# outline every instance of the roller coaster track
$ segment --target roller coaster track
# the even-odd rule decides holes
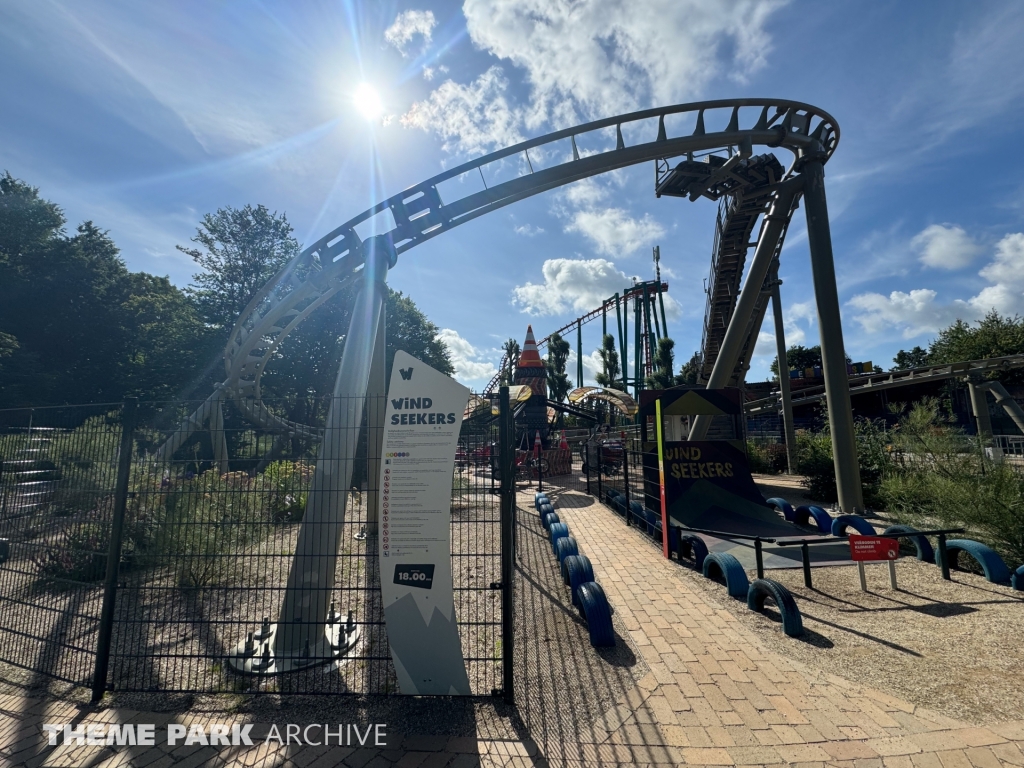
[[[854,396],[917,384],[921,384],[953,378],[979,378],[988,374],[1015,369],[1024,368],[1024,354],[922,367],[885,373],[850,377],[850,395]],[[748,402],[744,405],[748,416],[778,412],[780,406],[778,397],[773,396]],[[824,387],[813,387],[791,395],[793,408],[821,402],[825,396]]]
[[[361,271],[365,250],[373,239],[381,239],[399,255],[464,223],[528,197],[599,174],[645,162],[715,151],[736,151],[735,157],[750,157],[753,146],[783,147],[798,157],[806,153],[828,160],[839,141],[839,126],[826,112],[805,103],[774,99],[737,99],[693,103],[650,109],[591,122],[531,139],[450,169],[382,201],[339,226],[303,250],[256,294],[235,324],[223,355],[226,377],[207,401],[185,420],[160,451],[166,457],[215,414],[223,398],[230,397],[249,420],[263,428],[315,437],[317,429],[284,419],[267,408],[260,399],[260,379],[274,353],[292,330]],[[467,193],[467,184],[452,184],[442,190],[445,182],[471,179],[479,175],[484,189]],[[386,231],[365,239],[356,229]],[[583,154],[577,146],[582,139],[586,142]],[[388,212],[395,225],[385,220]]]

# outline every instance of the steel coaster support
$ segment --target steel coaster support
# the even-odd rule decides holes
[[[787,225],[794,196],[800,192],[801,176],[780,186],[762,229],[748,275],[739,296],[706,387],[711,390],[727,386],[738,361],[747,333],[750,320],[775,254],[776,246]],[[694,420],[689,436],[690,440],[705,440],[713,417],[708,415],[697,415]]]
[[[820,150],[802,154],[800,171],[804,182],[803,192],[814,290],[818,314],[824,379],[840,510],[842,514],[860,514],[864,509],[863,498],[842,329],[824,182],[823,162],[824,153]]]
[[[582,388],[584,374],[582,344],[582,323],[578,321],[577,326],[577,386]]]
[[[779,372],[783,434],[786,448],[787,462],[787,472],[792,475],[796,469],[796,444],[786,342],[780,292],[781,281],[778,277],[778,259],[773,260],[771,280],[772,286],[772,300]]]
[[[364,242],[364,260],[360,291],[355,302],[307,503],[277,625],[265,622],[256,634],[237,647],[228,662],[236,671],[253,674],[279,674],[297,671],[338,658],[358,643],[359,628],[351,621],[346,626],[332,606],[331,597],[334,589],[339,547],[353,472],[356,451],[364,414],[378,332],[382,332],[387,294],[386,276],[396,260],[394,247],[386,236],[377,236]]]
[[[386,376],[386,312],[382,312],[376,335],[367,390],[367,483],[366,532],[369,537],[376,536],[378,532],[380,496],[379,489],[380,468],[387,401],[386,396],[387,385]]]
[[[997,381],[992,381],[977,385],[978,389],[991,391],[997,404],[1003,407],[1019,429],[1024,433],[1024,410],[1009,394],[1003,385]],[[987,407],[982,409],[987,414]],[[989,424],[989,431],[991,434],[991,427]]]
[[[986,443],[992,439],[993,433],[986,395],[981,386],[983,382],[979,379],[971,379],[968,383],[968,387],[973,414],[976,418],[978,437]]]
[[[639,296],[635,296],[633,300],[634,304],[634,334],[635,338],[634,353],[634,397],[638,403],[640,399],[640,393],[643,388],[643,378],[641,364],[641,352],[643,344],[642,334],[643,330],[641,306],[641,301]]]
[[[229,470],[229,463],[223,412],[224,392],[222,388],[218,388],[217,395],[210,417],[210,433],[215,463],[220,474],[226,474]]]
[[[628,353],[628,338],[627,334],[628,312],[628,300],[623,292],[622,298],[616,293],[616,314],[619,336],[620,357],[622,366],[623,378],[623,391],[628,391],[628,384],[629,380],[628,373],[629,368],[627,355]]]

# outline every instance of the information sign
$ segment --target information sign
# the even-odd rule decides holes
[[[381,461],[379,549],[382,597],[388,638],[401,692],[405,694],[470,695],[470,689],[455,616],[451,559],[451,495],[456,449],[470,390],[403,351],[397,351],[389,386]]]
[[[898,559],[898,543],[896,539],[873,536],[865,536],[853,534],[849,536],[849,540],[852,560],[858,562],[894,560]]]

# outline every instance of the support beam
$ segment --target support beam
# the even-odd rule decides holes
[[[805,154],[800,176],[804,177],[804,200],[813,282],[819,322],[823,371],[840,510],[844,514],[860,514],[864,508],[845,353],[824,182],[822,154]]]
[[[794,198],[800,189],[799,179],[780,187],[762,229],[746,280],[739,296],[706,387],[710,389],[717,389],[727,386],[741,354],[751,317],[774,258],[779,239],[785,229]],[[694,420],[689,436],[689,440],[701,440],[705,439],[713,417],[708,415],[698,415]]]
[[[780,291],[781,281],[778,277],[778,259],[774,259],[771,271],[772,299],[779,373],[783,433],[787,457],[787,472],[794,475],[796,468],[796,445],[789,372]]]
[[[365,242],[364,248],[365,264],[361,289],[354,306],[341,362],[336,379],[323,440],[319,449],[313,480],[297,542],[272,649],[280,669],[282,660],[301,658],[307,653],[316,658],[330,658],[330,649],[325,647],[325,629],[331,597],[334,589],[338,551],[345,520],[345,508],[363,416],[377,331],[386,301],[386,280],[389,264],[394,257],[394,249],[381,235]]]
[[[973,414],[976,420],[977,430],[979,436],[983,441],[987,441],[991,440],[993,434],[985,389],[981,385],[982,381],[968,381],[968,387]]]
[[[997,404],[1004,408],[1019,429],[1024,433],[1024,410],[1009,394],[1005,388],[1000,382],[992,381],[978,386],[979,388],[991,391],[995,399]]]
[[[366,422],[367,435],[366,532],[368,536],[376,536],[378,532],[380,495],[378,486],[387,401],[386,396],[387,387],[386,372],[386,312],[382,312],[376,334],[367,389]]]
[[[582,323],[577,321],[577,387],[584,387],[583,380],[584,375],[583,370],[582,333]]]
[[[210,431],[215,464],[219,473],[223,475],[229,472],[229,465],[228,450],[224,424],[223,409],[224,389],[218,389],[216,401],[213,406],[210,418]]]

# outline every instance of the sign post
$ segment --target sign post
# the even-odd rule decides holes
[[[381,587],[388,638],[401,693],[411,695],[467,695],[471,693],[455,615],[451,558],[451,498],[456,449],[470,390],[401,350],[397,352],[394,360],[385,419],[380,481],[381,517],[379,544]]]
[[[897,585],[895,567],[895,561],[898,557],[898,541],[892,538],[873,536],[866,536],[851,534],[849,538],[851,553],[851,559],[858,564],[860,582],[862,591],[867,591],[865,570],[864,566],[865,562],[875,562],[888,561],[890,580],[892,589],[897,590]]]

